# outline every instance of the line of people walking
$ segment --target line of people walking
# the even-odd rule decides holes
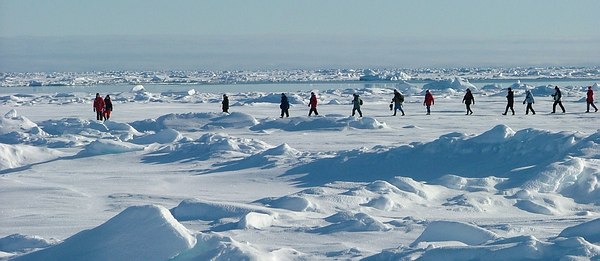
[[[398,111],[402,112],[401,116],[406,116],[405,112],[403,108],[403,104],[405,99],[402,93],[395,89],[393,95],[394,95],[389,106],[390,110],[393,111],[393,116],[396,116]],[[475,105],[475,97],[470,89],[467,88],[462,100],[466,107],[466,115],[471,115],[474,113],[470,105]],[[526,105],[526,116],[531,112],[534,116],[536,113],[533,107],[535,100],[531,91],[526,89],[523,104]],[[352,102],[352,111],[351,115],[355,116],[358,111],[359,117],[363,116],[361,109],[363,101],[358,94],[354,92]],[[552,95],[554,103],[552,113],[555,113],[557,104],[561,108],[563,113],[567,113],[562,103],[562,93],[559,87],[555,86],[555,91]],[[507,104],[503,115],[507,115],[509,110],[515,116],[514,103],[514,91],[509,87],[506,94]],[[431,108],[435,103],[434,97],[430,90],[426,90],[423,104],[426,108],[426,115],[431,115]],[[290,104],[286,94],[282,92],[280,106],[281,112],[280,117],[289,117],[289,112]],[[315,93],[311,92],[308,105],[309,109],[308,117],[313,113],[318,117],[317,106],[318,100]],[[589,85],[586,96],[587,108],[586,113],[590,111],[590,107],[594,108],[596,113],[598,110],[594,103],[593,92],[592,87]],[[224,95],[224,104],[227,95]]]
[[[110,119],[113,106],[110,96],[108,94],[104,99],[96,92],[96,97],[93,103],[93,109],[96,114],[96,120],[106,120]],[[397,116],[397,111],[401,111],[401,116],[406,116],[403,106],[405,99],[404,95],[399,91],[395,89],[389,107],[393,112],[393,116]],[[551,113],[556,113],[556,107],[559,106],[563,113],[567,113],[562,103],[562,93],[559,87],[555,85],[554,92],[551,96],[553,97],[553,108]],[[462,100],[466,107],[466,115],[471,115],[474,113],[470,105],[475,105],[475,99],[470,89],[467,88]],[[354,92],[352,102],[352,111],[351,115],[355,116],[358,111],[359,118],[364,116],[361,109],[363,102],[359,94]],[[526,89],[523,104],[527,104],[525,114],[528,115],[530,111],[534,116],[536,113],[533,107],[535,100],[531,91]],[[289,117],[290,104],[288,98],[285,93],[281,93],[280,107],[281,111],[280,118]],[[507,115],[509,110],[515,116],[514,103],[514,91],[509,86],[506,97],[507,101],[505,111],[501,115]],[[426,115],[431,115],[431,108],[435,103],[433,95],[430,90],[426,89],[423,104],[426,108]],[[312,116],[313,112],[317,117],[319,114],[317,110],[318,99],[315,93],[311,92],[308,105],[309,109],[308,116]],[[590,113],[590,106],[597,113],[598,109],[594,103],[594,97],[592,86],[589,86],[586,95],[587,108],[586,113]],[[229,99],[227,95],[223,93],[222,108],[223,113],[229,113]]]

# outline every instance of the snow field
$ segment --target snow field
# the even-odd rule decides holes
[[[394,260],[402,259],[453,260],[488,258],[492,260],[523,259],[597,258],[600,254],[598,228],[600,185],[600,131],[594,129],[598,114],[572,113],[581,105],[582,87],[565,88],[568,115],[546,115],[542,96],[536,104],[538,115],[502,116],[504,102],[500,86],[490,86],[477,90],[475,116],[462,116],[461,92],[469,83],[456,79],[430,86],[437,98],[433,115],[425,116],[419,89],[399,84],[398,89],[412,93],[404,106],[409,116],[393,118],[387,108],[392,90],[374,87],[355,90],[332,90],[319,93],[321,117],[305,117],[307,100],[300,92],[289,96],[293,102],[291,118],[277,119],[278,93],[230,93],[230,100],[237,102],[230,114],[219,113],[219,95],[192,91],[180,93],[150,93],[138,86],[128,93],[112,94],[116,104],[113,120],[102,122],[91,120],[90,101],[78,94],[32,95],[0,100],[6,114],[0,118],[0,194],[3,216],[0,220],[0,259],[45,260],[51,257],[66,260],[204,260],[209,259],[294,260],[341,259]],[[357,91],[365,101],[364,118],[347,117],[350,112],[349,96]],[[58,107],[55,100],[69,98]]]

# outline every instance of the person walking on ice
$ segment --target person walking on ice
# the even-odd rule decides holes
[[[514,103],[514,93],[510,87],[508,89],[508,93],[506,97],[507,99],[507,103],[505,111],[503,114],[503,115],[507,115],[508,110],[510,109],[512,113],[512,115],[515,115],[514,108],[513,109]]]
[[[433,104],[434,106],[434,98],[430,91],[428,90],[426,90],[425,96],[424,100],[423,105],[426,106],[427,111],[426,115],[430,115],[430,108]]]
[[[554,100],[552,113],[555,113],[556,111],[556,106],[559,105],[562,110],[563,113],[567,112],[561,102],[562,94],[558,86],[555,86],[555,93],[550,96],[552,96]]]
[[[101,97],[99,93],[96,93],[96,97],[93,103],[93,111],[96,112],[96,116],[97,120],[102,121],[104,117],[104,113],[105,105],[103,98]]]
[[[533,103],[534,105],[534,98],[530,90],[526,90],[526,94],[525,99],[523,102],[523,104],[525,104],[527,103],[526,111],[526,115],[528,114],[531,109],[532,114],[535,115],[535,112],[532,106]]]
[[[470,107],[472,103],[474,106],[474,98],[472,94],[470,89],[466,89],[466,94],[464,95],[463,102],[466,106],[466,115],[474,114]]]
[[[394,106],[393,108],[394,112],[393,116],[396,116],[397,111],[400,110],[401,113],[402,111],[402,116],[405,116],[405,114],[403,110],[402,105],[404,101],[404,97],[399,91],[395,89],[394,92],[394,97],[393,97],[391,102]]]
[[[281,100],[280,104],[281,114],[280,118],[283,118],[285,113],[286,117],[289,117],[289,109],[290,105],[287,97],[283,92],[281,95]]]
[[[593,101],[594,101],[593,97],[593,93],[592,86],[588,86],[586,102],[587,102],[587,108],[586,113],[589,113],[590,108],[590,104],[595,110],[595,112],[598,112],[598,110],[596,106],[594,105]]]
[[[353,107],[352,112],[352,116],[355,116],[355,112],[358,111],[360,117],[363,117],[362,110],[361,112],[361,107],[363,103],[362,99],[360,99],[358,94],[354,93],[353,96],[353,102],[352,100]]]
[[[317,117],[319,115],[317,111],[317,98],[314,92],[311,92],[311,95],[308,106],[310,107],[308,116],[310,117],[312,115],[313,111]]]
[[[222,109],[222,110],[224,113],[228,113],[229,107],[229,100],[227,95],[225,94],[223,94]]]
[[[109,95],[106,95],[105,99],[104,100],[105,105],[104,116],[104,120],[108,120],[110,118],[112,110],[113,110],[113,105],[111,99]]]

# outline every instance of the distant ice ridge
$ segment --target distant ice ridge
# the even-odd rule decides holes
[[[534,67],[520,68],[515,68],[453,68],[441,69],[431,68],[409,69],[338,69],[310,70],[278,70],[256,71],[121,71],[99,72],[36,72],[22,73],[0,72],[0,87],[27,86],[68,86],[110,84],[130,84],[134,85],[147,83],[162,84],[208,84],[241,83],[270,83],[293,82],[329,82],[352,81],[388,81],[449,79],[458,76],[468,79],[570,79],[600,79],[600,67],[550,67],[544,68]]]

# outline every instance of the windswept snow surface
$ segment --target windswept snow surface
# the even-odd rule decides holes
[[[297,85],[305,90],[288,93],[292,105],[289,118],[279,118],[279,86],[274,83],[272,91],[228,93],[231,113],[220,113],[221,93],[205,93],[199,87],[178,91],[150,92],[142,84],[111,94],[115,107],[110,121],[95,121],[90,102],[95,93],[15,93],[0,97],[0,260],[457,260],[587,260],[600,258],[600,119],[600,113],[585,113],[585,86],[563,86],[565,113],[550,114],[552,85],[533,86],[516,82],[491,84],[474,89],[466,78],[448,77],[424,87],[403,82],[411,77],[410,72],[369,70],[352,72],[369,76],[362,80],[398,81],[391,85],[370,84],[359,87],[319,91],[312,85]],[[388,106],[395,88],[405,93],[404,116],[393,116]],[[461,102],[465,88],[472,88],[475,95],[474,115],[466,116]],[[504,116],[506,87],[514,88],[517,114]],[[536,115],[525,115],[522,102],[525,89],[534,91]],[[356,92],[364,100],[363,117],[351,117],[351,96]],[[309,92],[316,91],[319,98],[319,116],[307,117]],[[436,98],[431,115],[424,115],[423,92],[428,87]],[[174,80],[174,75],[146,75],[151,81]]]

